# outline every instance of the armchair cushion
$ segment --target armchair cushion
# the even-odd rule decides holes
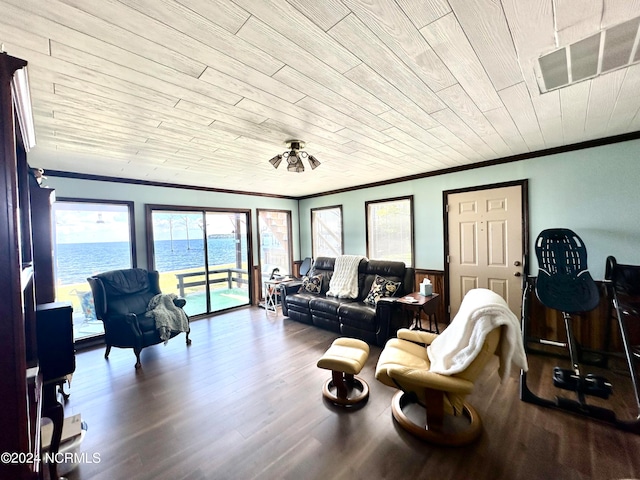
[[[370,290],[367,296],[363,301],[371,305],[376,305],[379,299],[385,297],[393,297],[398,291],[402,283],[390,280],[376,274]]]
[[[112,296],[129,295],[148,290],[150,286],[148,273],[145,269],[137,269],[117,270],[104,273],[100,277],[104,286],[107,296]]]
[[[430,371],[430,361],[421,354],[425,353],[420,351],[421,355],[413,355],[408,352],[409,348],[405,345],[396,349],[395,359],[399,364],[388,364],[386,373],[390,379],[396,380],[406,386],[410,385],[416,388],[429,388],[437,390],[441,390],[452,394],[467,395],[471,393],[473,389],[473,382],[459,377],[441,375]],[[393,345],[387,345],[393,348]]]
[[[423,346],[407,341],[392,337],[386,344],[377,364],[375,377],[384,384],[396,388],[400,388],[406,392],[414,392],[423,403],[425,399],[425,387],[446,391],[445,385],[451,382],[455,383],[458,379],[435,374],[431,374],[428,380],[419,372],[430,373],[430,361]],[[444,408],[449,415],[461,409],[464,397],[457,397],[452,390],[450,395],[443,396],[445,401]],[[473,385],[465,380],[461,380],[467,385]],[[470,390],[464,394],[469,394]]]

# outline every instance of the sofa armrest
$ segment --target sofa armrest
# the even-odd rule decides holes
[[[301,286],[303,282],[298,280],[293,281],[285,282],[284,282],[280,284],[281,294],[284,295],[288,294],[297,293]]]
[[[298,292],[303,282],[295,280],[297,281],[284,282],[279,285],[280,291],[280,299],[282,310],[283,316],[288,316],[288,310],[286,302],[286,295],[294,294]]]
[[[376,334],[377,342],[379,346],[383,346],[386,343],[387,339],[395,335],[395,331],[392,331],[393,329],[395,312],[398,308],[396,304],[398,298],[391,297],[384,297],[379,299],[376,305],[376,318],[378,325],[378,330]]]

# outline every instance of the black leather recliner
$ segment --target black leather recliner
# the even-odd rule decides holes
[[[112,346],[124,348],[133,348],[137,359],[135,367],[140,368],[140,353],[143,348],[163,342],[157,330],[154,318],[145,316],[149,302],[154,296],[161,293],[159,285],[159,272],[137,268],[132,269],[116,270],[96,275],[87,279],[90,285],[93,294],[97,318],[103,321],[105,333],[105,342],[106,346],[105,357],[107,359]],[[182,298],[176,298],[173,303],[180,308],[184,307],[186,300]],[[186,344],[190,346],[189,332],[186,332]],[[171,337],[175,336],[182,332],[172,332]]]

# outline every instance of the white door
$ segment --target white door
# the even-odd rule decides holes
[[[455,193],[447,195],[448,255],[449,293],[451,320],[455,315],[465,294],[473,288],[487,288],[501,295],[507,302],[511,310],[520,318],[522,300],[523,246],[522,185],[512,186]]]

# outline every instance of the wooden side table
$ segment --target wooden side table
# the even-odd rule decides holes
[[[411,315],[415,329],[427,331],[439,334],[439,329],[436,314],[440,298],[439,294],[435,293],[429,296],[425,296],[417,292],[413,292],[398,299],[398,304],[407,312]],[[425,313],[429,320],[429,329],[422,328],[421,313]],[[433,329],[435,323],[435,332]]]

